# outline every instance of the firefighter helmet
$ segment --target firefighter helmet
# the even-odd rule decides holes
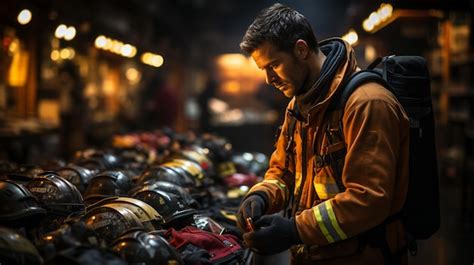
[[[146,265],[150,264],[163,265],[168,265],[173,264],[180,265],[184,265],[180,255],[177,250],[170,245],[164,238],[158,235],[150,234],[142,230],[134,229],[129,231],[113,242],[111,246],[112,251],[117,253],[126,261],[130,264],[142,264]]]
[[[189,218],[190,217],[197,212],[195,209],[190,208],[188,204],[178,196],[173,194],[158,190],[146,190],[138,192],[133,197],[147,203],[153,207],[160,215],[162,215],[165,221],[164,225],[168,227],[178,223],[186,223]]]
[[[83,209],[83,199],[78,189],[68,181],[60,177],[57,173],[51,172],[44,172],[32,180],[26,187],[40,202],[49,212],[61,215],[68,215],[73,212],[79,211]]]
[[[93,171],[85,167],[78,166],[73,164],[70,164],[57,170],[58,175],[67,180],[77,187],[81,193],[84,193],[93,176]]]
[[[164,219],[153,207],[142,201],[134,198],[126,197],[110,197],[101,200],[87,207],[87,211],[94,208],[104,205],[112,206],[117,205],[121,207],[124,207],[132,211],[142,224],[144,228],[148,231],[152,231],[157,229],[161,229],[161,225],[164,224]]]
[[[132,187],[132,182],[129,176],[125,174],[121,171],[117,171],[106,171],[99,174],[94,177],[91,181],[84,194],[85,200],[87,203],[91,203],[107,197],[114,196],[126,196],[128,192]]]
[[[46,214],[46,210],[41,207],[37,199],[32,195],[30,191],[21,185],[10,180],[1,180],[0,183],[0,205],[0,223],[12,227],[31,226],[38,222],[29,222],[29,220],[33,220],[44,217]]]
[[[97,233],[99,237],[100,237],[108,243],[110,243],[114,240],[120,235],[132,228],[143,228],[143,225],[133,212],[127,208],[122,206],[116,205],[103,205],[92,209],[86,213],[83,219],[88,226]]]
[[[178,196],[186,202],[190,207],[194,208],[198,208],[198,204],[196,200],[183,188],[176,184],[171,182],[158,180],[154,179],[150,179],[142,184],[142,185],[132,190],[131,190],[130,194],[132,197],[139,192],[148,190],[152,190],[157,189],[169,193],[174,194]]]

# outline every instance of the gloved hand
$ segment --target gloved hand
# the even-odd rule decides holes
[[[294,218],[287,219],[279,215],[276,214],[272,215],[268,215],[264,216],[254,223],[256,231],[243,234],[245,246],[252,249],[256,252],[263,255],[269,255],[281,252],[287,249],[293,245],[302,243],[297,231],[295,220]]]
[[[247,197],[241,204],[237,214],[237,225],[241,232],[243,233],[247,232],[246,225],[246,218],[251,217],[253,222],[257,221],[264,213],[266,209],[266,202],[262,195],[258,195],[254,194]]]

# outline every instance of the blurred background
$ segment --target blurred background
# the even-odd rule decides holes
[[[287,100],[275,89],[265,84],[264,75],[249,58],[240,53],[239,44],[246,29],[259,10],[275,2],[266,0],[160,0],[152,1],[126,0],[70,1],[50,0],[2,0],[0,6],[0,159],[24,163],[35,163],[59,157],[68,158],[77,150],[92,146],[99,147],[110,145],[115,135],[147,131],[167,127],[178,132],[215,133],[227,138],[235,150],[271,154],[276,130],[282,120]],[[361,69],[378,57],[392,54],[424,56],[428,61],[432,80],[432,93],[436,119],[442,207],[442,228],[432,239],[419,243],[420,253],[412,260],[412,264],[472,264],[474,260],[473,202],[474,168],[474,70],[473,1],[405,0],[387,2],[344,0],[322,1],[279,1],[289,5],[304,14],[313,26],[319,40],[332,37],[343,37],[354,46]]]

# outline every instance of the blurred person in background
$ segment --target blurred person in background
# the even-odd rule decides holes
[[[86,138],[84,133],[87,120],[87,108],[86,101],[84,97],[84,84],[79,73],[79,70],[77,65],[70,61],[65,61],[60,67],[58,71],[59,101],[60,109],[61,129],[60,133],[61,137],[62,157],[69,158],[75,151],[85,147],[86,143]]]
[[[257,66],[265,72],[267,83],[275,87],[291,100],[286,109],[284,122],[263,181],[252,187],[242,201],[238,214],[238,221],[246,246],[261,254],[268,255],[278,253],[291,248],[293,264],[407,264],[405,230],[398,215],[404,205],[408,184],[408,119],[402,107],[393,94],[377,83],[371,82],[363,84],[352,93],[347,102],[339,120],[333,121],[333,113],[328,111],[328,107],[342,89],[345,81],[354,73],[359,70],[352,47],[341,39],[335,38],[318,42],[308,21],[303,15],[289,7],[279,4],[275,4],[261,11],[247,30],[240,45],[242,50],[251,55]],[[247,230],[246,221],[250,216],[256,230]],[[284,210],[286,217],[278,213]]]
[[[178,107],[179,102],[177,92],[168,84],[167,84],[162,76],[155,74],[151,77],[149,84],[145,90],[144,100],[143,121],[145,129],[154,129],[164,127],[174,128],[178,115]]]
[[[212,131],[211,119],[212,117],[211,113],[209,109],[209,100],[215,97],[217,92],[218,85],[217,81],[210,77],[206,81],[205,86],[202,92],[198,95],[197,100],[200,109],[199,124],[200,132],[204,133]]]

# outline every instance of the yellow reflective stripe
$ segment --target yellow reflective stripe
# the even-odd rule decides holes
[[[262,185],[263,183],[264,182],[259,182],[261,183],[258,183],[254,185],[253,184],[252,190],[257,187]]]
[[[338,223],[331,204],[331,201],[326,201],[322,203],[313,208],[316,219],[323,233],[327,240],[331,243],[347,239],[347,236],[340,227]]]
[[[262,182],[255,184],[252,188],[252,190],[256,187],[264,184],[265,183],[273,184],[277,186],[283,193],[286,193],[287,191],[286,186],[285,184],[280,182],[277,180],[271,179],[267,179],[269,180],[263,180]]]
[[[328,211],[329,217],[331,221],[332,225],[338,234],[341,239],[342,240],[347,239],[347,235],[345,234],[341,228],[338,223],[332,207],[331,201],[326,201],[325,203]]]
[[[329,234],[329,232],[326,227],[323,219],[319,209],[319,205],[315,207],[313,207],[313,212],[318,224],[320,229],[325,237],[329,243],[333,243],[334,241],[333,237]]]
[[[339,191],[337,184],[333,183],[324,183],[326,184],[320,183],[315,183],[314,186],[319,198],[322,199],[328,199],[334,197]]]
[[[270,179],[262,181],[265,182],[269,183],[276,184],[280,187],[280,189],[284,190],[286,189],[286,185],[283,183],[277,180],[273,179]]]

